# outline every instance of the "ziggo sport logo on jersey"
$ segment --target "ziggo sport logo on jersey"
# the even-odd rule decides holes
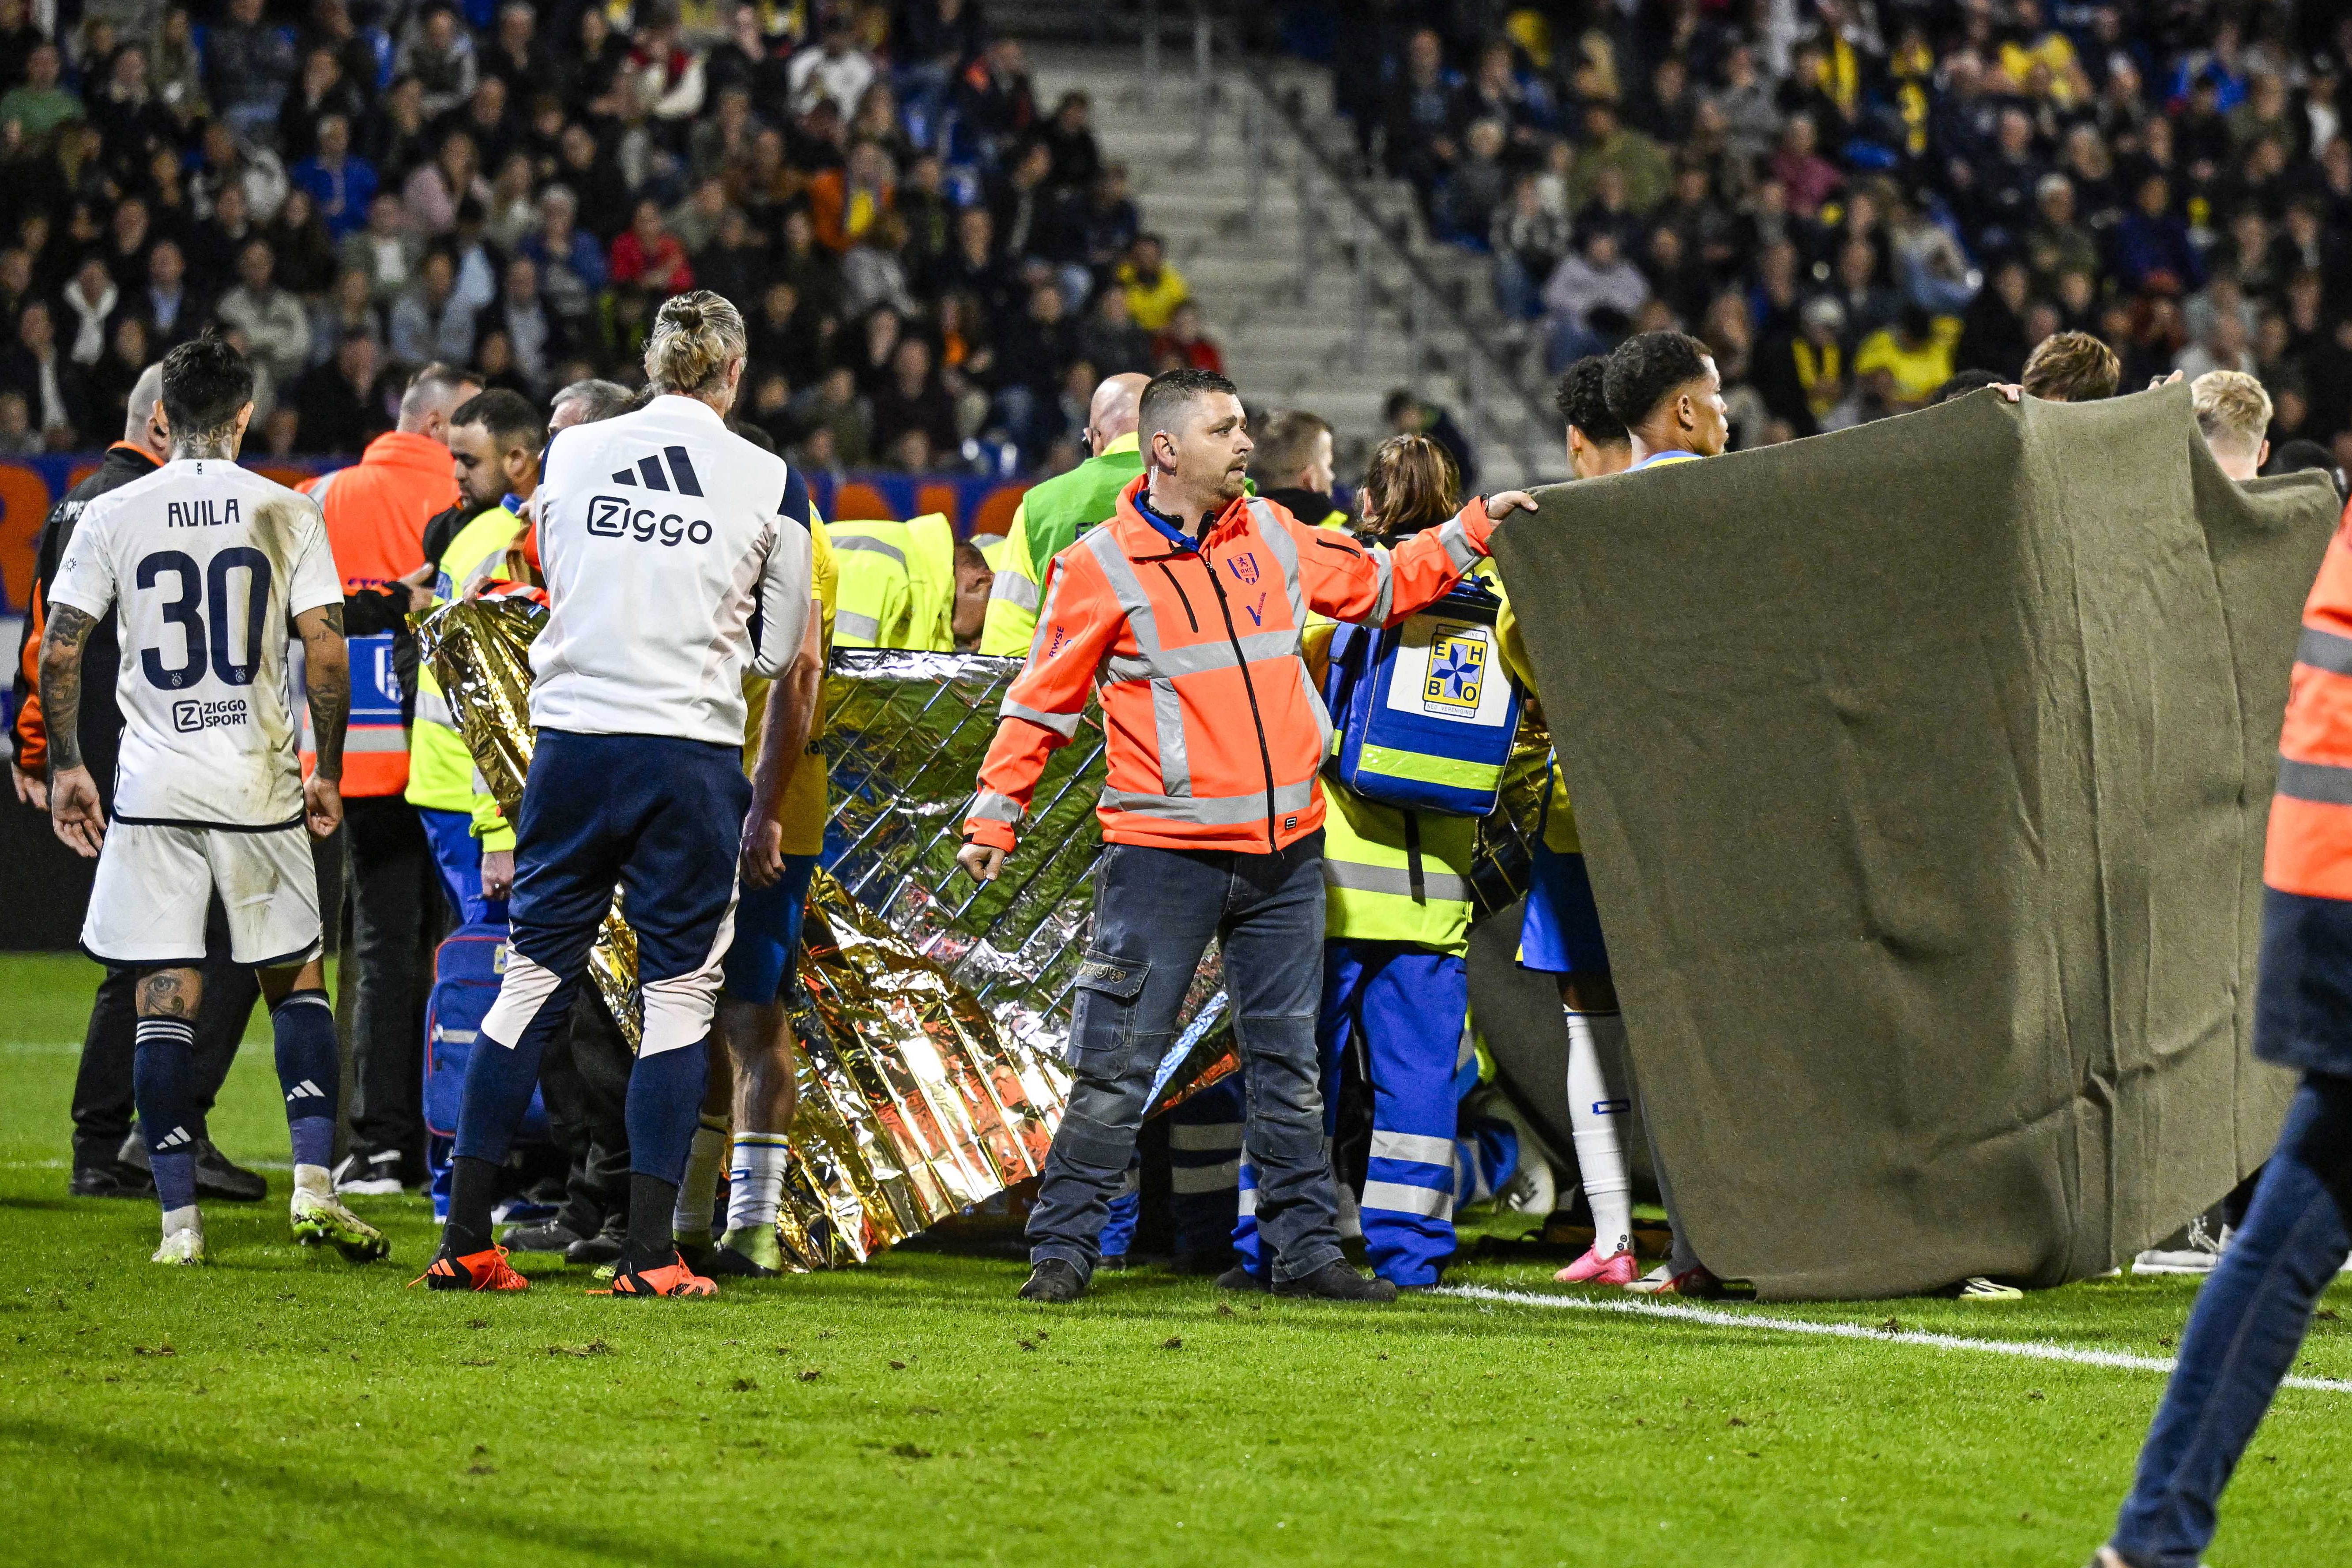
[[[236,698],[217,700],[184,700],[174,701],[172,706],[173,727],[179,732],[193,733],[217,727],[244,724],[248,721],[249,714],[246,699]]]
[[[713,534],[712,524],[706,520],[686,521],[679,513],[660,514],[649,508],[635,507],[622,498],[601,496],[591,499],[586,530],[593,535],[619,538],[631,537],[646,543],[657,540],[666,546],[674,546],[682,541],[698,544],[709,543]]]

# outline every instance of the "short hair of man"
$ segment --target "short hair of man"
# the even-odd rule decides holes
[[[2300,438],[2284,443],[2275,451],[2265,471],[2266,477],[2312,470],[2324,471],[2336,489],[2340,500],[2347,492],[2346,476],[2326,447],[2307,438]]]
[[[636,395],[622,384],[597,378],[585,378],[567,384],[550,400],[550,415],[571,401],[583,404],[581,424],[596,423],[630,411],[635,402]]]
[[[163,359],[160,395],[175,445],[226,436],[234,428],[238,412],[252,401],[256,379],[252,367],[227,340],[209,332],[173,349]]]
[[[135,444],[144,438],[153,409],[161,398],[162,366],[160,362],[142,370],[127,401],[123,441]]]
[[[1197,399],[1217,393],[1239,397],[1236,384],[1220,373],[1187,366],[1160,374],[1147,384],[1139,405],[1139,429],[1147,441],[1160,432],[1176,433],[1176,421]]]
[[[2105,342],[2088,332],[2070,331],[2053,334],[2033,349],[2026,363],[2021,383],[2024,393],[2048,401],[2085,402],[2113,397],[2121,380],[2121,363],[2113,350]]]
[[[1328,422],[1317,414],[1302,409],[1282,409],[1271,416],[1256,437],[1252,466],[1253,475],[1262,486],[1285,487],[1315,459],[1318,440],[1332,430]]]
[[[2237,371],[2215,370],[2200,376],[2190,385],[2192,405],[2200,431],[2210,446],[2223,447],[2251,457],[2260,449],[2273,414],[2272,399],[2257,377]]]
[[[1626,426],[1611,412],[1605,391],[1608,356],[1593,355],[1576,362],[1562,374],[1555,389],[1554,405],[1564,424],[1579,430],[1588,442],[1599,446],[1629,445],[1630,437]]]
[[[460,388],[469,385],[478,388],[483,379],[479,372],[435,360],[417,369],[405,385],[399,407],[400,427],[406,429],[435,406],[452,407]]]
[[[469,398],[454,411],[450,417],[451,426],[483,426],[500,450],[520,446],[535,452],[546,443],[545,419],[526,397],[508,388],[494,388]]]
[[[1604,384],[1606,407],[1630,431],[1643,425],[1678,388],[1705,377],[1711,352],[1702,341],[1677,331],[1658,331],[1628,337],[1607,357]]]
[[[2002,384],[2003,378],[1997,373],[1980,369],[1970,369],[1958,372],[1938,388],[1930,400],[1930,405],[1941,404],[1972,392]]]

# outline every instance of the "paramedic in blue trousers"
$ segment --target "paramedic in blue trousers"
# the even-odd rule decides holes
[[[1383,805],[1336,783],[1326,771],[1326,959],[1318,1025],[1328,1131],[1334,1122],[1344,1079],[1368,1077],[1373,1110],[1370,1158],[1357,1208],[1367,1257],[1376,1274],[1405,1290],[1434,1286],[1455,1247],[1453,1215],[1461,1187],[1475,1188],[1475,1173],[1458,1167],[1459,1052],[1468,1007],[1467,940],[1477,818]],[[1392,437],[1377,449],[1359,496],[1362,540],[1390,546],[1447,521],[1458,509],[1456,469],[1443,447],[1418,434]],[[1255,1217],[1255,1173],[1244,1159],[1235,1244],[1243,1260],[1221,1282],[1232,1288],[1264,1288],[1265,1269]],[[1489,559],[1479,563],[1469,578],[1500,597],[1500,576]],[[1505,679],[1489,631],[1487,679]],[[1338,635],[1363,638],[1370,633],[1349,626]]]
[[[740,312],[720,296],[697,289],[663,303],[644,354],[651,398],[640,411],[566,430],[549,445],[536,516],[551,616],[531,647],[530,717],[538,737],[519,813],[509,966],[469,1061],[456,1141],[450,1211],[441,1247],[422,1280],[443,1290],[526,1289],[489,1232],[499,1170],[530,1100],[546,1045],[563,1026],[593,941],[618,884],[637,941],[644,1021],[625,1107],[631,1162],[627,1234],[611,1292],[615,1297],[712,1296],[718,1288],[679,1259],[671,1222],[704,1094],[721,969],[734,919],[738,849],[752,790],[741,766],[745,667],[772,679],[800,654],[812,598],[812,542],[804,523],[787,514],[787,464],[724,427],[745,370],[746,333]]]

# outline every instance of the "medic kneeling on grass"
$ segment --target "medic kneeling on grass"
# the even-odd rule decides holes
[[[1092,942],[1079,973],[1070,1058],[1075,1080],[1027,1229],[1034,1269],[1022,1298],[1062,1303],[1082,1296],[1098,1259],[1097,1237],[1129,1161],[1157,1066],[1173,1042],[1179,1007],[1210,938],[1218,938],[1250,1097],[1245,1147],[1257,1176],[1255,1214],[1276,1294],[1360,1301],[1392,1300],[1395,1286],[1360,1275],[1342,1259],[1325,1137],[1316,1036],[1324,937],[1323,807],[1316,776],[1330,744],[1331,723],[1298,650],[1309,610],[1362,626],[1391,626],[1443,597],[1484,556],[1496,521],[1536,503],[1516,490],[1478,501],[1391,552],[1312,526],[1244,490],[1252,444],[1235,386],[1220,374],[1188,368],[1155,377],[1139,401],[1145,473],[1120,493],[1116,516],[1055,557],[1026,668],[1009,689],[958,859],[981,880],[998,875],[1050,750],[1075,736],[1089,689],[1097,690],[1108,732],[1108,780],[1097,809],[1108,847],[1097,868]]]

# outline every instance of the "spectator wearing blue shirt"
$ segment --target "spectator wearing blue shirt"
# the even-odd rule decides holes
[[[2190,238],[2186,223],[2172,210],[2169,183],[2160,174],[2149,174],[2140,182],[2135,208],[2119,223],[2116,241],[2116,270],[2129,289],[2176,295],[2187,293],[2202,285],[2205,265]]]
[[[364,226],[380,182],[372,165],[349,153],[351,134],[348,120],[338,113],[321,117],[317,125],[318,153],[296,164],[290,174],[292,184],[311,194],[332,239],[338,243]]]

